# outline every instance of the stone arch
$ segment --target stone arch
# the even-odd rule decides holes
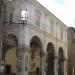
[[[18,46],[18,41],[17,37],[13,34],[9,34],[7,37],[6,41],[10,43],[13,43],[14,46]]]
[[[54,62],[55,50],[53,43],[49,42],[51,43],[48,43],[47,48],[47,59],[46,57],[47,68],[46,75],[54,75]]]
[[[4,47],[4,52],[5,50],[4,54],[5,68],[5,73],[7,74],[11,74],[11,73],[15,75],[16,73],[17,75],[17,60],[18,62],[17,57],[17,53],[18,41],[15,35],[13,34],[9,34],[6,38],[5,44]]]
[[[33,36],[30,41],[30,44],[33,42],[31,41],[33,41],[39,45],[42,50],[43,47],[42,42],[40,38],[37,36]],[[31,46],[32,45],[30,45],[30,46]]]
[[[58,51],[58,67],[59,65],[58,71],[58,75],[64,75],[64,55],[63,48],[61,46]]]
[[[54,46],[52,42],[49,42],[47,45],[47,53],[50,52],[50,53],[54,53],[55,55],[55,50]],[[51,50],[50,51],[50,49],[51,49]]]
[[[30,48],[32,49],[30,50],[30,63],[29,64],[30,64],[30,73],[32,71],[32,73],[36,72],[38,74],[41,73],[42,70],[41,70],[42,61],[41,58],[43,57],[41,56],[42,54],[41,54],[42,53],[42,49],[44,48],[42,47],[42,43],[39,37],[38,36],[34,36],[31,38],[31,40],[30,40]],[[38,70],[38,72],[37,71]],[[39,73],[38,72],[39,72]]]

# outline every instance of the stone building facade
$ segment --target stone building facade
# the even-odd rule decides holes
[[[62,22],[54,15],[35,0],[6,0],[6,14],[5,12],[6,17],[5,17],[6,19],[4,23],[5,26],[3,27],[4,29],[3,33],[2,50],[1,56],[2,60],[3,63],[4,61],[4,65],[5,69],[4,70],[6,74],[11,73],[21,75],[67,75],[67,41],[67,26]]]
[[[0,75],[1,75],[1,73],[2,69],[1,71],[2,60],[1,55],[2,57],[2,44],[3,36],[2,38],[3,33],[2,35],[3,31],[3,23],[4,19],[5,15],[4,17],[5,7],[5,0],[0,0]]]
[[[5,0],[0,0],[0,51],[1,51],[1,44],[2,43],[1,40],[2,40],[2,25],[3,25],[3,21],[4,21],[4,12],[5,12],[5,9],[4,6],[5,6]],[[0,60],[2,59],[0,58]],[[0,52],[1,53],[1,52]],[[1,54],[0,54],[1,55]],[[0,56],[1,57],[1,56]]]
[[[75,54],[75,29],[73,27],[69,27],[68,30],[68,75],[75,75],[75,56],[74,58]]]

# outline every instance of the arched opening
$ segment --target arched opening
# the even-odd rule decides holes
[[[5,74],[9,75],[10,74],[16,75],[17,71],[17,51],[18,41],[15,35],[11,34],[9,34],[6,39],[5,45],[4,48],[5,46],[4,51],[5,51],[4,55],[4,59],[5,65],[4,63],[5,67]]]
[[[58,58],[59,56],[58,61],[58,67],[59,65],[58,71],[58,75],[64,75],[64,57],[63,50],[60,46],[58,53]]]
[[[54,51],[54,47],[52,43],[48,43],[47,48],[47,56],[46,60],[47,64],[47,68],[46,75],[54,75],[54,56],[55,52]]]
[[[30,75],[35,75],[33,74],[38,75],[40,75],[41,71],[41,65],[42,61],[41,60],[41,55],[40,57],[41,53],[40,55],[42,48],[42,44],[40,39],[36,36],[32,37],[32,38],[30,42],[30,46],[31,50],[30,55],[30,64],[29,62],[30,66],[29,64],[30,69],[29,67],[30,71],[29,69]]]

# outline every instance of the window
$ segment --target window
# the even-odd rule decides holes
[[[36,22],[36,24],[39,28],[40,24],[41,14],[37,9],[36,11],[35,14],[36,12],[35,16]]]
[[[13,13],[10,13],[10,22],[13,22]]]
[[[61,39],[61,30],[59,24],[57,26],[57,37],[60,41]]]
[[[53,23],[54,22],[50,21],[50,31],[52,35],[53,33]]]
[[[61,28],[61,40],[63,40],[63,30]],[[65,37],[64,36],[64,38],[65,38]]]
[[[40,24],[40,16],[37,15],[36,18],[36,25],[39,26]]]
[[[21,13],[21,20],[26,20],[27,16],[27,8],[26,10],[22,10]]]

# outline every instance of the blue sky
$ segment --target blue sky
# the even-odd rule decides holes
[[[65,4],[65,0],[54,0],[55,2],[62,5]]]
[[[75,27],[74,23],[75,17],[75,7],[74,9],[75,5],[75,0],[36,0],[39,2],[44,6],[50,11],[54,14],[63,22],[68,26],[73,27]]]

